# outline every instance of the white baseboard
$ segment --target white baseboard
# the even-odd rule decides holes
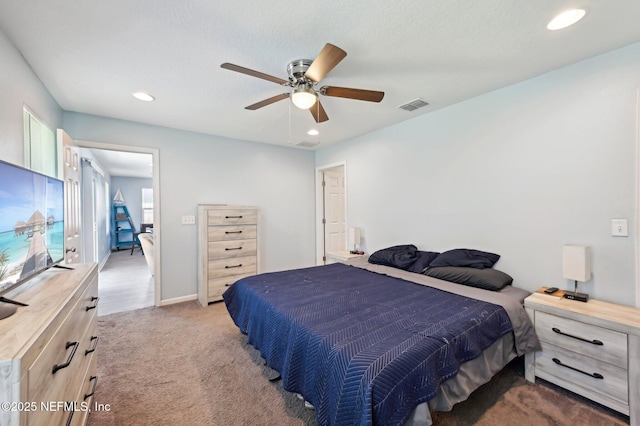
[[[193,295],[189,295],[170,299],[161,300],[159,306],[164,306],[179,303],[195,300],[197,300],[197,294],[191,294]]]

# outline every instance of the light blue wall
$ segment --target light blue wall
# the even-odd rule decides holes
[[[112,201],[118,189],[120,189],[125,201],[125,204],[134,224],[136,231],[140,232],[140,225],[142,222],[142,188],[153,188],[153,180],[149,178],[117,177],[112,177],[110,191],[110,199]],[[112,248],[115,248],[115,235],[112,226]],[[126,239],[130,241],[131,237]],[[110,207],[113,208],[112,202]],[[125,240],[123,237],[121,241]],[[110,217],[114,214],[111,213]]]
[[[117,190],[120,189],[125,200],[125,204],[136,227],[139,231],[139,225],[142,221],[142,188],[153,188],[153,180],[150,178],[144,178],[122,177],[114,176],[111,180],[111,196],[110,198],[112,201]]]
[[[197,235],[195,226],[181,224],[182,215],[196,215],[198,203],[216,203],[259,206],[261,210],[261,227],[259,233],[261,255],[260,270],[266,272],[314,265],[315,240],[314,153],[310,151],[249,142],[70,112],[64,114],[64,129],[76,140],[159,149],[160,181],[159,207],[161,216],[162,250],[161,266],[162,270],[162,300],[195,294],[197,289]]]
[[[594,278],[580,287],[594,297],[630,305],[635,304],[636,183],[637,179],[637,92],[640,87],[640,44],[635,44],[415,119],[321,150],[314,156],[312,152],[264,145],[79,114],[63,112],[4,34],[0,31],[0,160],[23,164],[22,104],[27,104],[50,128],[63,127],[76,139],[160,149],[163,241],[163,300],[196,293],[196,229],[179,223],[182,215],[194,215],[198,203],[254,204],[262,208],[263,227],[261,233],[262,271],[269,271],[311,265],[314,261],[314,167],[347,160],[349,225],[363,227],[363,247],[368,251],[398,243],[414,243],[423,249],[444,250],[455,247],[469,247],[493,251],[503,256],[496,266],[514,276],[516,285],[532,290],[547,284],[570,289],[571,283],[561,277],[561,250],[564,243],[589,244],[593,249]],[[628,218],[630,238],[610,237],[610,219]]]
[[[23,105],[28,106],[35,115],[53,131],[62,125],[62,110],[31,69],[4,33],[0,29],[0,159],[20,166],[24,166],[24,156]]]
[[[627,47],[390,127],[318,151],[315,165],[320,166],[346,160],[348,188],[348,224],[363,227],[363,247],[369,252],[394,244],[413,243],[421,249],[440,251],[461,247],[491,251],[503,255],[496,267],[512,275],[516,285],[533,291],[542,286],[573,287],[573,283],[562,278],[562,246],[567,243],[591,245],[593,253],[593,279],[579,287],[593,297],[629,305],[636,304],[635,269],[637,158],[637,94],[640,87],[640,43]],[[610,221],[614,218],[628,218],[630,234],[629,238],[611,237]]]

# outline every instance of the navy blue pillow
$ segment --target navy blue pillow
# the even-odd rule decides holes
[[[435,267],[453,266],[458,267],[468,267],[480,269],[491,268],[499,260],[500,256],[497,254],[470,249],[454,249],[442,253],[433,260],[429,266],[430,268]]]
[[[508,285],[512,285],[513,278],[504,272],[491,268],[482,269],[465,267],[455,267],[450,266],[446,267],[437,267],[428,269],[425,273],[425,275],[451,282],[493,291],[498,291]]]
[[[373,253],[368,259],[369,263],[384,265],[406,270],[410,266],[417,260],[418,256],[417,251],[417,247],[413,245],[398,245],[379,250]]]
[[[410,272],[418,273],[422,273],[429,267],[431,262],[441,253],[435,252],[417,251],[417,259],[406,269]]]

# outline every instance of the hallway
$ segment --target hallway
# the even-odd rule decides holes
[[[100,272],[99,279],[99,295],[100,299],[98,315],[103,316],[113,313],[133,310],[154,305],[154,279],[151,275],[144,257],[138,247],[132,255],[130,250],[123,250],[111,252],[108,260]]]

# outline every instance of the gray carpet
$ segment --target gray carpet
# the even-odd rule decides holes
[[[257,351],[245,343],[246,339],[232,322],[222,302],[202,308],[195,301],[158,308],[153,307],[99,317],[98,384],[94,402],[106,409],[90,413],[88,426],[126,425],[315,425],[314,411],[304,408],[304,403],[291,394],[281,389],[279,381],[268,381],[277,374],[265,366]],[[628,425],[627,418],[553,386],[542,383],[530,384],[523,379],[522,360],[515,360],[489,383],[479,389],[466,401],[456,406],[451,412],[434,414],[436,425],[502,425],[506,424],[529,425]]]

